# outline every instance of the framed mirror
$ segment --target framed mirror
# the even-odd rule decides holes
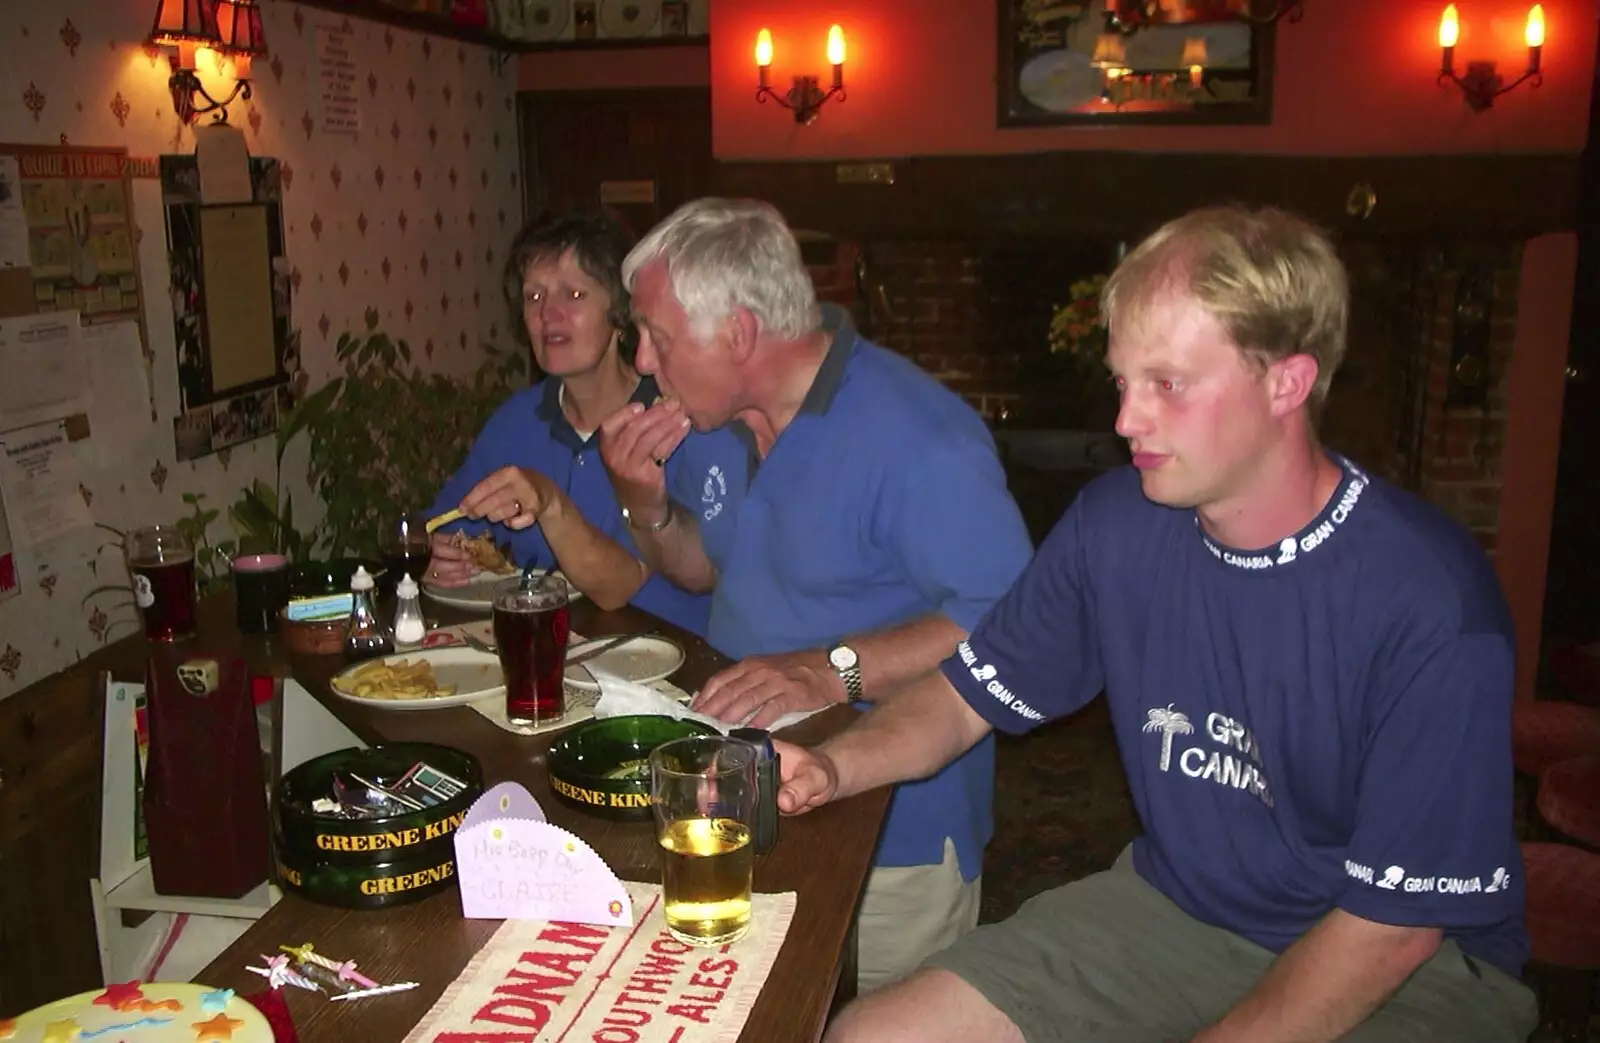
[[[1274,27],[1249,21],[1251,0],[1034,0],[998,0],[998,124],[1003,127],[1063,125],[1265,124],[1270,122]]]

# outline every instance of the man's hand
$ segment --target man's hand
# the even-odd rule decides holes
[[[689,433],[689,422],[675,399],[667,398],[647,408],[638,403],[629,403],[600,423],[600,451],[619,501],[645,524],[653,524],[666,514],[668,500],[664,464]]]
[[[821,806],[834,798],[838,787],[838,775],[836,765],[826,754],[774,739],[774,747],[779,756],[780,784],[777,800],[779,810],[785,815],[797,815]]]
[[[826,660],[826,653],[819,649],[798,652],[748,658],[720,672],[707,681],[692,704],[693,709],[725,721],[739,723],[748,718],[749,727],[765,727],[785,713],[822,708],[846,700],[847,694],[843,682]]]
[[[546,475],[530,469],[508,466],[493,473],[478,483],[463,497],[459,509],[468,518],[504,524],[512,530],[525,529],[539,522],[548,510],[559,510],[564,495]]]
[[[430,585],[442,588],[456,588],[466,586],[476,573],[476,566],[469,552],[456,543],[457,533],[434,532],[430,538],[431,558],[426,572],[427,580]]]

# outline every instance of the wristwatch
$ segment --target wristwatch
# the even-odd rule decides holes
[[[863,687],[857,652],[847,644],[840,642],[831,647],[828,652],[828,661],[845,685],[848,699],[852,701],[859,700],[862,696]]]

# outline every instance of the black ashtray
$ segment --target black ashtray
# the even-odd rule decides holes
[[[715,730],[697,722],[653,715],[633,715],[593,720],[574,727],[553,742],[546,756],[551,787],[557,798],[584,811],[606,818],[628,821],[651,819],[649,756],[654,749],[670,741],[697,735],[716,734]]]
[[[272,808],[274,839],[281,865],[302,866],[312,862],[332,866],[370,865],[418,861],[436,865],[452,856],[454,832],[484,788],[481,767],[475,758],[459,749],[430,743],[391,743],[365,748],[348,748],[314,758],[286,772],[275,787]],[[464,784],[461,792],[418,809],[395,806],[390,814],[351,819],[317,812],[313,802],[332,796],[337,785],[349,785],[358,777],[388,788],[420,762]]]

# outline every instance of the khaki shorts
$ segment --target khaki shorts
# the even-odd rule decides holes
[[[1274,958],[1273,952],[1227,931],[1195,921],[1135,873],[1130,850],[1109,870],[1034,897],[1006,922],[980,927],[926,963],[961,976],[1016,1025],[1028,1043],[1161,1043],[1187,1039],[1220,1017],[1257,982]],[[1538,1021],[1533,992],[1498,969],[1467,958],[1448,940],[1377,1013],[1341,1039],[1360,1043],[1523,1043]]]
[[[879,867],[871,871],[859,914],[858,931],[858,991],[864,993],[904,979],[931,955],[952,944],[976,925],[979,912],[981,877],[969,883],[963,881],[953,842],[946,838],[941,864],[901,867]]]

